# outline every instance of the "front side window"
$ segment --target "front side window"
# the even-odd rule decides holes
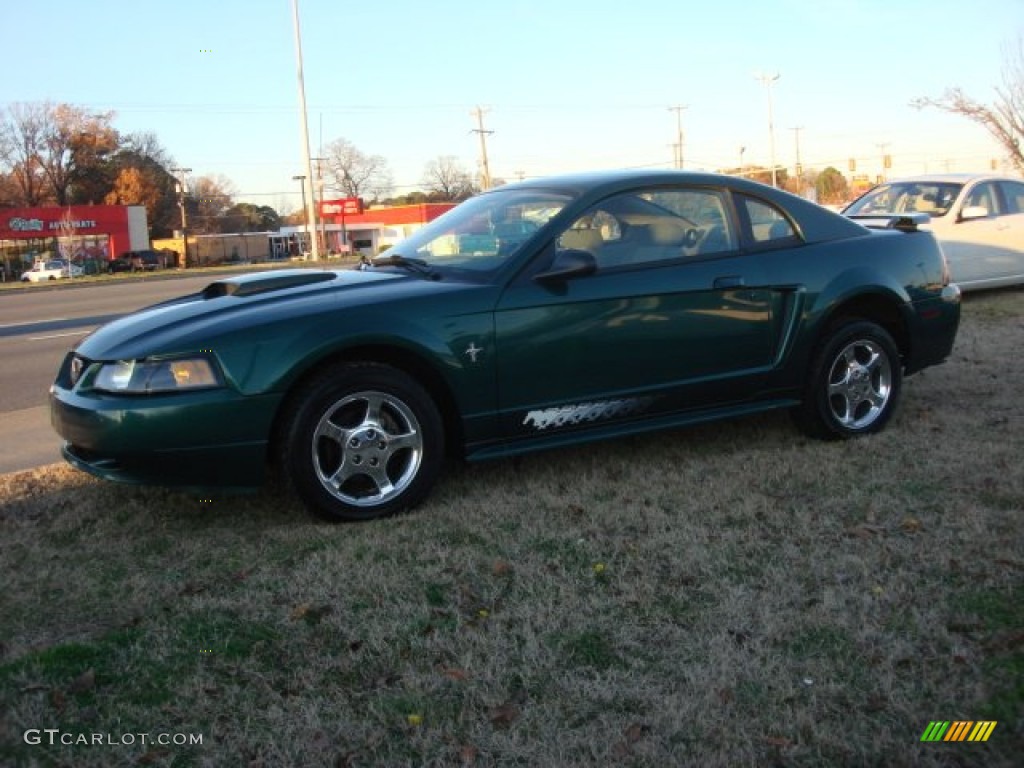
[[[539,190],[499,190],[469,199],[381,254],[381,264],[394,257],[415,259],[443,272],[448,269],[473,273],[485,273],[500,268],[513,256],[553,217],[571,200],[568,196]]]
[[[987,216],[994,216],[998,214],[997,198],[995,186],[994,182],[985,182],[977,185],[970,191],[965,199],[963,208],[977,208],[984,209]]]
[[[863,216],[910,213],[927,213],[932,217],[940,217],[948,212],[962,189],[962,184],[946,182],[925,182],[898,182],[879,185],[871,190],[852,204],[843,213],[849,216]]]
[[[594,257],[599,270],[717,254],[734,249],[736,241],[720,191],[695,188],[660,188],[619,194],[601,202],[576,219],[556,241],[558,249],[573,249],[586,251]]]

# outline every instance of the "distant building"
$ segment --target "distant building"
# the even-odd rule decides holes
[[[107,263],[125,251],[146,249],[150,248],[146,212],[144,206],[88,205],[82,206],[0,208],[0,257],[9,277],[16,277],[36,261],[45,258],[62,258],[74,260],[89,272],[106,271]]]
[[[322,231],[325,241],[324,245],[326,253],[343,253],[358,252],[372,255],[403,240],[418,229],[455,207],[457,203],[426,203],[398,206],[384,206],[369,208],[360,213],[341,214],[344,200],[323,200],[321,204],[321,211],[328,211],[323,217]],[[272,240],[272,249],[276,257],[296,256],[310,250],[306,226],[281,227],[280,235]]]

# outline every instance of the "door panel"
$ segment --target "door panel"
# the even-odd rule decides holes
[[[503,297],[496,312],[496,338],[499,360],[499,400],[509,431],[521,433],[698,407],[712,400],[747,396],[758,388],[762,373],[771,366],[775,345],[772,335],[775,294],[765,286],[755,257],[738,255],[698,261],[677,260],[669,264],[614,269],[548,286],[530,281],[512,286]]]

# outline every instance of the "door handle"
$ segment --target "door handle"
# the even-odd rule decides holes
[[[731,289],[745,286],[745,281],[743,277],[738,275],[734,275],[730,276],[721,276],[714,279],[713,284],[713,289]]]

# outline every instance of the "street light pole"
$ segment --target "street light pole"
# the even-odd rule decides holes
[[[178,204],[180,208],[181,218],[182,244],[183,249],[182,260],[182,267],[186,268],[189,266],[188,255],[187,226],[187,220],[185,196],[186,196],[186,188],[185,175],[192,172],[192,168],[172,168],[171,172],[178,175],[180,178],[176,185],[178,193]]]
[[[754,73],[755,80],[756,78],[766,87],[768,100],[768,121],[769,133],[772,186],[777,188],[777,176],[775,150],[774,119],[773,114],[772,85],[780,79],[780,74],[769,75],[760,73]]]
[[[300,28],[298,6],[298,0],[292,0],[294,30],[297,62],[298,91],[299,95],[301,132],[303,145],[303,156],[306,173],[306,177],[311,180],[313,179],[305,92]],[[314,200],[310,199],[306,206],[307,214],[308,228],[315,229],[316,225],[316,218]],[[311,236],[312,258],[315,262],[320,259],[320,252],[318,239]]]

